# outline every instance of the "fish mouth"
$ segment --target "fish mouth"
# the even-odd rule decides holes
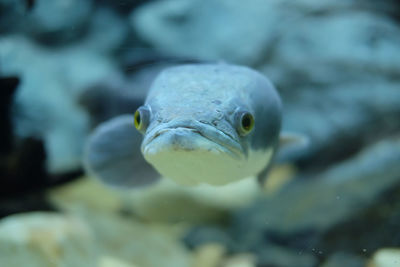
[[[150,132],[146,133],[141,147],[143,153],[146,155],[147,149],[152,142],[164,134],[172,132],[189,133],[193,136],[193,134],[203,138],[216,145],[215,148],[221,152],[226,153],[230,155],[234,158],[241,158],[245,155],[245,151],[242,145],[232,137],[213,126],[208,124],[196,121],[186,121],[184,122],[174,122],[164,123],[154,128]]]

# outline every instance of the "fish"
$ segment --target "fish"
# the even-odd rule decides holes
[[[156,182],[162,177],[168,178],[183,186],[195,186],[201,184],[220,186],[235,182],[248,177],[257,177],[260,183],[264,182],[276,155],[281,146],[301,142],[302,138],[294,134],[281,134],[282,116],[282,101],[276,89],[265,75],[249,67],[224,63],[206,64],[185,64],[166,68],[154,80],[142,105],[132,114],[122,114],[100,124],[89,137],[84,152],[84,168],[90,176],[94,176],[110,186],[126,188],[147,186]]]

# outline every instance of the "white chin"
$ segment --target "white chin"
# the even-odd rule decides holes
[[[143,152],[145,159],[156,168],[157,171],[163,176],[171,179],[180,184],[187,185],[195,185],[203,183],[214,185],[223,185],[244,178],[243,167],[245,164],[244,157],[234,157],[228,149],[207,139],[200,135],[194,132],[184,130],[173,130],[162,134],[156,138],[144,147]]]
[[[146,160],[163,176],[169,178],[182,185],[197,185],[203,183],[213,185],[225,185],[253,175],[257,174],[269,164],[273,153],[272,149],[260,151],[249,151],[248,157],[235,155],[226,148],[203,137],[197,133],[185,131],[171,131],[162,134],[145,146],[143,150],[143,154]]]
[[[247,176],[242,172],[243,168],[244,162],[238,160],[223,152],[213,149],[209,150],[199,149],[197,150],[188,151],[182,150],[164,150],[154,154],[145,154],[145,157],[148,162],[153,165],[162,176],[169,178],[182,185],[195,185],[203,183],[214,185],[224,185],[238,180]]]

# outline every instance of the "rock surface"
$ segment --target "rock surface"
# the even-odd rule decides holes
[[[0,32],[11,32],[17,29],[20,21],[23,17],[26,13],[29,7],[26,3],[26,1],[20,0],[1,0],[0,3]]]
[[[384,248],[375,252],[371,260],[368,264],[368,267],[392,267],[399,266],[400,264],[400,249],[396,248]]]
[[[116,71],[111,61],[87,50],[69,48],[57,53],[36,45],[28,40],[19,36],[9,36],[0,38],[0,59],[2,67],[1,71],[2,75],[19,75],[22,81],[14,99],[13,111],[15,134],[21,138],[33,136],[44,140],[48,159],[47,165],[49,172],[58,173],[81,167],[81,153],[85,138],[89,131],[88,117],[84,111],[79,108],[77,101],[80,92],[92,83],[96,82],[101,78]]]
[[[225,218],[228,213],[240,207],[245,207],[255,199],[262,194],[262,192],[254,179],[245,180],[235,184],[219,188],[215,188],[210,186],[201,186],[190,188],[182,187],[165,178],[154,186],[137,190],[126,191],[107,188],[94,179],[85,178],[55,189],[48,194],[49,200],[57,207],[67,212],[76,212],[82,209],[111,212],[115,212],[122,211],[126,213],[133,214],[143,220],[160,222],[187,223],[200,223],[219,222]],[[96,198],[99,195],[104,196],[100,199]]]
[[[317,257],[316,257],[310,253],[306,253],[302,251],[293,250],[282,247],[276,246],[270,245],[272,246],[267,246],[258,250],[257,264],[260,266],[272,266],[289,267],[294,266],[303,267],[307,267],[316,266],[318,262]]]
[[[57,266],[95,266],[96,262],[95,256],[96,254],[95,241],[92,233],[88,226],[78,218],[50,213],[30,213],[32,214],[16,215],[3,219],[0,223],[0,259],[3,266],[30,266],[34,267]]]
[[[56,43],[56,44],[74,39],[82,35],[90,17],[93,6],[93,0],[36,0],[30,11],[24,19],[22,29],[26,31],[33,36],[47,43]]]
[[[184,1],[180,0],[169,0],[165,1],[151,2],[133,11],[131,17],[132,25],[141,37],[152,44],[156,48],[171,54],[189,56],[211,60],[224,60],[252,65],[264,61],[268,61],[268,56],[275,52],[276,42],[286,35],[286,31],[292,28],[294,33],[302,28],[301,21],[310,17],[318,19],[318,15],[322,13],[339,13],[348,10],[353,11],[360,8],[368,11],[386,9],[393,7],[387,2],[385,7],[377,5],[369,1],[348,1],[344,2],[326,1],[322,4],[316,1],[303,0],[294,2],[282,0],[256,0],[249,2],[235,2],[224,0],[213,2],[206,2],[199,0]],[[317,39],[324,36],[314,36],[316,42],[325,42],[331,39]],[[310,38],[314,31],[307,31],[304,39]],[[350,31],[357,28],[344,28]]]
[[[179,241],[182,231],[179,227],[175,227],[161,224],[146,224],[129,218],[107,214],[95,213],[97,214],[86,214],[84,218],[93,230],[96,236],[97,243],[102,255],[106,255],[134,265],[146,267],[156,267],[160,266],[173,267],[183,267],[190,266],[192,260],[191,255]]]
[[[310,138],[311,145],[307,151],[300,155],[293,154],[293,158],[299,156],[301,161],[307,166],[320,168],[333,162],[342,160],[357,152],[374,139],[379,139],[383,136],[395,133],[400,127],[398,118],[400,114],[400,92],[398,88],[398,82],[377,81],[371,82],[364,81],[359,83],[343,84],[317,90],[303,88],[299,94],[293,93],[292,97],[286,101],[284,128],[289,128],[294,131],[303,133]]]
[[[366,260],[359,256],[341,252],[337,252],[331,256],[323,263],[322,267],[332,267],[347,266],[358,267],[362,267],[366,266]]]
[[[253,238],[261,242],[270,234],[271,238],[286,239],[291,237],[301,239],[298,235],[303,236],[309,245],[313,244],[313,239],[318,237],[333,226],[346,220],[351,220],[352,216],[371,206],[378,197],[399,184],[400,163],[400,141],[399,137],[382,141],[361,152],[356,156],[323,173],[311,180],[294,182],[272,198],[264,198],[252,206],[237,213],[234,222],[232,233],[239,233],[242,239],[241,244],[245,244],[247,239],[257,243]],[[259,235],[260,231],[265,235]]]
[[[185,267],[191,265],[191,256],[178,241],[180,230],[175,230],[162,225],[145,225],[139,222],[118,216],[98,212],[93,214],[77,215],[65,215],[54,213],[31,213],[10,216],[0,221],[0,260],[4,266],[31,266],[35,267],[56,266],[70,267],[75,266],[132,266],[151,267],[164,266]]]

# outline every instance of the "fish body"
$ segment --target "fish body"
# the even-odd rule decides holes
[[[160,74],[154,82],[149,92],[144,106],[150,111],[149,121],[141,147],[142,153],[147,161],[151,164],[164,176],[172,179],[181,184],[191,184],[206,183],[216,185],[223,185],[252,175],[256,175],[268,166],[277,147],[281,122],[281,104],[278,94],[270,82],[263,76],[255,71],[245,67],[222,64],[210,65],[188,65],[169,68]],[[241,132],[242,114],[249,114],[254,119],[254,127],[248,132]]]
[[[182,185],[194,185],[199,184],[224,185],[251,176],[264,177],[275,155],[279,145],[282,115],[282,107],[280,98],[275,88],[265,76],[247,67],[227,64],[191,64],[167,68],[159,74],[153,83],[142,106],[133,114],[122,115],[100,125],[89,138],[85,154],[85,165],[87,170],[108,184],[119,186],[131,186],[149,184],[157,180],[160,175],[171,179]],[[142,133],[142,140],[138,132]],[[143,168],[150,171],[143,172]]]

